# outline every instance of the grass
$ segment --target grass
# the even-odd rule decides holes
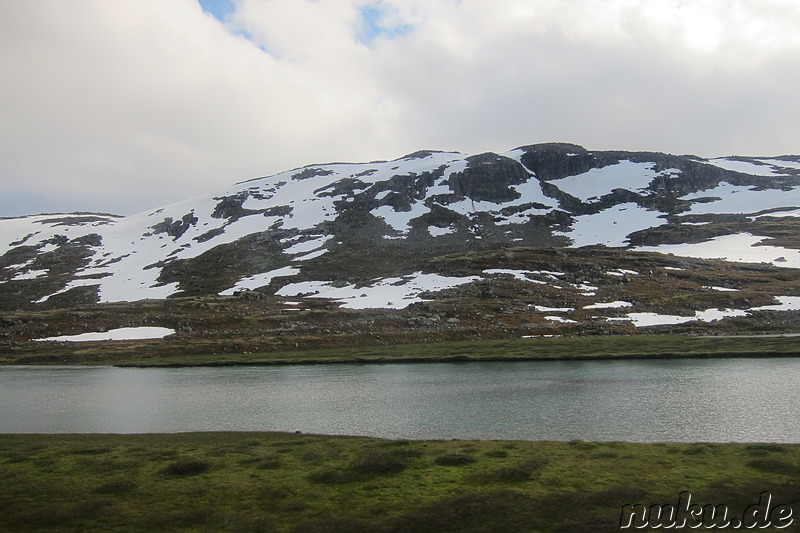
[[[98,348],[98,355],[88,358],[80,354],[73,356],[12,357],[0,358],[0,364],[110,365],[140,367],[218,366],[253,365],[376,363],[571,360],[645,358],[668,358],[794,356],[800,355],[800,336],[700,336],[678,335],[598,335],[574,337],[548,337],[437,342],[422,344],[402,344],[250,352],[138,355],[118,354],[114,349],[114,342]]]
[[[93,361],[93,364],[103,363],[124,366],[211,366],[253,364],[272,365],[295,364],[378,363],[499,361],[640,358],[715,357],[744,356],[800,356],[800,337],[703,337],[672,335],[641,335],[637,336],[601,336],[472,341],[406,345],[376,346],[239,354],[166,355],[155,358],[131,360],[110,357],[103,361]]]
[[[680,444],[668,443],[473,441],[399,441],[365,438],[273,433],[186,433],[138,435],[0,435],[0,531],[134,531],[417,532],[617,531],[622,505],[676,502],[681,491],[690,491],[695,502],[727,505],[736,515],[758,500],[760,492],[770,491],[775,501],[800,509],[800,444]]]

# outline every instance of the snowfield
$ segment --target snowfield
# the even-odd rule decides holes
[[[574,247],[580,247],[600,244],[611,247],[622,247],[628,244],[628,235],[637,231],[661,225],[665,222],[662,218],[663,214],[659,212],[646,210],[632,203],[618,205],[595,214],[578,216],[570,232],[556,232],[572,239]]]
[[[220,296],[231,295],[238,291],[250,290],[269,285],[274,278],[281,277],[289,277],[300,272],[299,268],[291,267],[284,267],[260,274],[241,279],[232,287],[219,293]]]
[[[775,305],[762,306],[745,309],[710,309],[695,312],[694,316],[664,315],[648,312],[630,313],[623,317],[607,318],[608,322],[631,321],[635,327],[643,327],[681,324],[696,321],[711,322],[723,319],[727,317],[743,317],[754,311],[793,311],[800,310],[800,297],[780,296],[776,298],[780,303]]]
[[[656,252],[679,256],[706,259],[721,259],[735,262],[758,263],[767,263],[774,266],[790,268],[800,268],[800,250],[759,244],[767,238],[760,236],[755,236],[748,233],[740,233],[731,235],[721,236],[702,243],[635,247],[631,249],[637,251]]]
[[[796,203],[800,205],[800,189],[794,188],[788,191],[778,190],[757,190],[752,187],[738,186],[727,183],[723,183],[714,188],[690,194],[680,198],[684,200],[713,199],[713,201],[693,204],[691,210],[686,214],[710,214],[721,213],[742,214],[755,213],[772,209],[786,207],[786,201],[793,198]]]
[[[608,166],[598,169],[592,169],[583,174],[568,177],[553,181],[561,190],[575,197],[585,201],[596,200],[602,196],[610,193],[615,189],[626,189],[632,191],[640,191],[644,189],[658,176],[670,176],[680,171],[672,169],[657,173],[652,168],[652,163],[637,163],[629,161],[623,161],[618,164]]]
[[[796,169],[800,168],[800,164],[796,162],[776,159],[764,158],[755,159],[752,161],[741,161],[728,158],[718,158],[709,160],[709,164],[725,169],[748,174],[762,176],[772,176],[786,173],[785,169]]]
[[[341,287],[334,287],[330,282],[307,282],[295,283],[284,286],[276,293],[280,296],[307,296],[332,299],[341,302],[341,307],[352,309],[385,308],[394,309],[404,309],[413,303],[426,301],[421,297],[422,293],[430,291],[439,291],[455,287],[480,279],[476,276],[462,277],[447,277],[436,274],[424,274],[419,272],[399,278],[390,278],[377,280],[371,284],[359,287],[352,285]]]

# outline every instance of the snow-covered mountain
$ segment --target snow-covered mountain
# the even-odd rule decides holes
[[[558,278],[558,273],[485,268],[468,276],[441,270],[435,258],[448,254],[510,248],[561,249],[593,246],[800,268],[800,156],[711,158],[656,153],[589,151],[577,145],[552,143],[520,147],[503,154],[488,153],[470,156],[450,152],[422,151],[391,161],[313,165],[237,184],[226,190],[126,217],[103,214],[59,214],[0,219],[0,307],[6,309],[99,302],[117,302],[185,296],[228,295],[251,289],[288,298],[302,295],[330,298],[350,308],[404,308],[430,293],[477,282],[501,274],[521,276],[533,283]]]

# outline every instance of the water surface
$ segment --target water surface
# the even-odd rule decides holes
[[[800,442],[800,403],[796,386],[800,381],[800,358],[757,359],[581,361],[374,365],[337,365],[155,369],[100,367],[0,367],[0,433],[71,432],[131,433],[199,431],[292,431],[418,439],[480,439],[674,441],[741,441]]]

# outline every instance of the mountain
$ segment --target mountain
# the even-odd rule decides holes
[[[600,332],[656,325],[700,324],[775,315],[782,328],[796,328],[800,281],[800,156],[703,158],[648,152],[590,151],[573,144],[552,143],[523,146],[503,154],[487,153],[469,156],[454,152],[420,151],[392,161],[314,165],[236,184],[226,190],[127,217],[88,213],[28,216],[0,221],[0,335],[24,341],[49,333],[80,332],[82,321],[58,319],[58,326],[38,327],[39,319],[24,320],[37,313],[63,313],[76,309],[131,309],[126,318],[99,325],[105,328],[143,322],[135,317],[156,305],[170,315],[154,325],[170,325],[186,336],[194,330],[176,309],[188,302],[259,302],[282,310],[319,308],[339,317],[366,316],[364,311],[397,315],[402,324],[383,328],[401,335],[441,323],[459,332],[464,321],[475,334],[493,334],[485,325],[501,312],[511,335],[543,331]]]

